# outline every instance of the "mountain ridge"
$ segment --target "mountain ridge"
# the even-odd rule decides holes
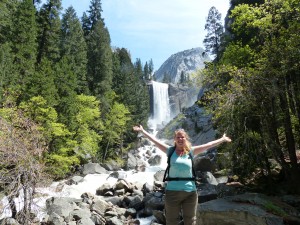
[[[171,55],[160,67],[154,74],[156,81],[162,82],[164,78],[164,76],[168,76],[168,80],[170,80],[170,83],[174,83],[175,84],[179,83],[182,71],[183,73],[187,75],[192,73],[199,69],[200,69],[204,68],[205,64],[203,63],[206,61],[210,61],[210,57],[206,54],[204,49],[200,47],[195,47],[197,48],[188,49]]]

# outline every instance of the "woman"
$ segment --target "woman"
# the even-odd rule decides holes
[[[198,154],[203,152],[224,142],[231,142],[231,139],[224,134],[222,138],[212,141],[202,145],[192,146],[191,145],[188,134],[182,129],[176,130],[174,136],[174,147],[169,146],[156,138],[143,129],[142,125],[138,126],[134,126],[132,130],[140,132],[156,145],[159,149],[169,155],[173,148],[174,153],[170,157],[170,164],[169,177],[189,178],[193,178],[192,165],[192,161],[189,156],[190,152],[193,157]],[[168,181],[166,188],[165,199],[166,223],[168,225],[177,225],[180,221],[180,213],[182,210],[182,215],[185,225],[196,225],[196,213],[198,202],[197,190],[196,188],[195,181],[191,179],[183,179],[181,180],[174,180]]]

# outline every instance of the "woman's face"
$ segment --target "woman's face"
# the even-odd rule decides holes
[[[181,131],[177,132],[175,136],[175,140],[174,140],[176,144],[176,146],[180,147],[184,147],[186,142],[186,136],[184,132],[179,132]]]

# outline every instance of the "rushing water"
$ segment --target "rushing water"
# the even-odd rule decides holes
[[[64,184],[64,181],[52,183],[49,187],[39,188],[36,191],[41,197],[34,199],[33,210],[38,216],[42,220],[45,214],[45,207],[46,199],[52,197],[70,197],[79,198],[84,193],[89,192],[95,195],[96,189],[105,183],[109,183],[112,185],[116,184],[117,179],[109,176],[109,174],[88,174],[83,179],[83,181],[77,184],[69,185]],[[170,110],[168,92],[168,84],[161,83],[153,81],[154,109],[154,115],[149,120],[149,128],[150,126],[153,130],[155,134],[157,126],[170,121]],[[153,149],[153,146],[145,146],[138,149],[141,158],[145,160],[147,166],[144,172],[122,171],[126,172],[127,176],[126,180],[129,182],[139,182],[143,184],[148,183],[152,185],[154,181],[154,175],[157,171],[166,169],[167,159],[166,155],[157,149],[155,154],[161,154],[162,160],[160,165],[152,166],[149,165],[144,157],[146,152]],[[1,200],[0,205],[5,206],[4,210],[0,216],[0,219],[11,216],[11,211],[8,205],[7,197]],[[23,208],[22,193],[20,193],[19,198],[14,199],[18,211]],[[149,225],[153,219],[153,217],[149,217],[145,218],[139,218],[141,225]]]
[[[83,193],[88,192],[94,194],[96,193],[96,189],[100,187],[103,183],[109,183],[112,185],[116,184],[117,179],[113,177],[109,177],[109,174],[87,174],[83,179],[83,181],[77,184],[69,185],[64,184],[61,188],[60,185],[64,183],[64,181],[58,182],[54,182],[48,187],[43,188],[39,188],[35,191],[40,195],[45,197],[39,197],[34,200],[34,207],[33,211],[37,213],[38,217],[41,221],[44,216],[46,199],[52,197],[71,197],[80,199]],[[122,172],[126,172],[127,176],[126,180],[133,183],[138,182],[143,184],[148,183],[152,185],[154,181],[154,174],[160,170],[165,169],[167,162],[166,155],[159,150],[155,152],[163,157],[160,165],[151,166],[146,162],[147,166],[145,172],[124,171]],[[146,151],[153,148],[152,146],[145,146],[138,149],[141,159],[145,156]],[[146,225],[150,224],[154,217],[148,217],[146,218],[139,218],[141,225]],[[23,207],[22,200],[22,194],[20,194],[19,198],[15,199],[18,211]],[[11,216],[11,210],[7,206],[0,218],[9,217]],[[3,198],[1,202],[4,205],[8,205],[7,199]]]

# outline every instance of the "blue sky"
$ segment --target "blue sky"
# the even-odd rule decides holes
[[[109,31],[111,39],[111,45],[116,47],[125,48],[129,51],[133,62],[135,62],[136,58],[140,58],[143,64],[152,59],[154,64],[154,70],[158,70],[164,61],[168,59],[171,55],[181,51],[197,47],[203,47],[203,40],[206,34],[204,27],[209,10],[214,5],[222,15],[223,21],[229,7],[229,0],[102,0],[102,14],[105,24]],[[62,5],[64,9],[72,5],[80,19],[83,13],[89,10],[90,0],[62,0]]]

